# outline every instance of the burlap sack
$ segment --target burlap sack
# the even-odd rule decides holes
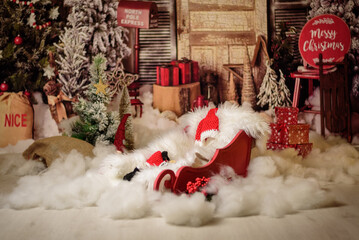
[[[82,140],[70,137],[64,136],[56,136],[37,140],[26,149],[23,153],[23,157],[26,159],[30,159],[39,161],[43,162],[46,166],[50,166],[54,160],[60,157],[60,154],[66,154],[70,153],[74,149],[78,151],[78,152],[85,156],[94,157],[93,150],[94,146]]]
[[[4,147],[10,144],[14,145],[20,140],[30,139],[33,138],[33,134],[34,114],[33,108],[27,96],[21,92],[17,93],[8,92],[4,92],[0,97],[0,147]]]

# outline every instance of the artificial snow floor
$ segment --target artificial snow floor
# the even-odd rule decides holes
[[[151,96],[143,99],[145,103],[143,118],[134,120],[134,131],[137,151],[123,155],[116,153],[113,147],[96,146],[94,159],[86,158],[75,152],[61,157],[45,170],[41,163],[23,160],[21,154],[34,140],[21,141],[17,145],[0,149],[0,239],[87,239],[268,239],[359,239],[359,153],[354,147],[338,137],[329,137],[325,140],[313,130],[310,135],[310,140],[313,144],[313,151],[304,159],[296,155],[296,151],[289,149],[279,152],[267,151],[265,147],[267,126],[260,116],[247,108],[228,105],[221,106],[218,111],[219,123],[219,134],[208,146],[194,147],[193,143],[196,127],[208,109],[204,109],[175,120],[171,114],[159,112],[151,108]],[[161,168],[177,169],[181,165],[192,165],[196,151],[209,159],[214,152],[214,148],[224,147],[239,129],[246,129],[246,132],[256,138],[246,178],[234,176],[230,169],[223,169],[221,175],[212,178],[208,188],[216,193],[211,202],[205,202],[203,194],[197,193],[190,197],[185,195],[177,196],[167,192],[163,193],[151,191],[151,183],[162,169],[158,167],[146,167],[145,161],[155,150],[167,150],[171,159],[178,162]],[[44,128],[44,124],[35,120],[35,129],[37,125],[37,139],[58,134],[54,128]],[[130,182],[122,181],[120,177],[132,170],[137,165],[142,171]],[[35,107],[35,114],[41,112],[41,121],[52,122],[40,105]],[[188,132],[183,132],[185,126]]]

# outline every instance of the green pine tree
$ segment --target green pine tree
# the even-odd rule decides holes
[[[86,98],[79,98],[78,102],[74,104],[74,111],[79,115],[80,120],[74,123],[72,130],[72,136],[86,141],[94,145],[99,142],[107,144],[113,143],[119,123],[119,117],[118,112],[108,112],[107,107],[111,99],[108,93],[108,87],[105,93],[99,92],[99,88],[95,86],[102,81],[105,85],[107,81],[105,72],[107,61],[103,54],[99,54],[94,57],[93,63],[90,68],[90,77],[91,83],[85,93]]]
[[[46,76],[51,77],[53,72],[48,66],[48,50],[55,50],[53,43],[57,41],[60,30],[64,24],[58,10],[62,5],[62,1],[57,1],[57,5],[53,5],[51,1],[27,1],[25,6],[25,1],[16,2],[5,0],[0,2],[0,70],[1,82],[6,81],[9,86],[9,90],[14,92],[21,91],[26,89],[31,91],[40,90],[48,79]],[[14,40],[18,35],[22,40],[21,44],[15,45]],[[51,21],[51,25],[44,27],[42,26]]]

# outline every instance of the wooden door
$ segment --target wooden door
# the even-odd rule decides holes
[[[242,64],[245,51],[244,43],[248,44],[250,54],[252,57],[257,35],[267,35],[267,22],[266,18],[267,14],[266,4],[266,0],[234,0],[230,1],[226,0],[177,0],[177,34],[178,58],[186,57],[199,62],[200,69],[200,73],[209,72],[213,72],[219,74],[219,79],[220,97],[221,101],[225,100],[223,94],[228,87],[228,72],[223,67],[224,64]]]

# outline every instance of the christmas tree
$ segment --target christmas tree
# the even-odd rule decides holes
[[[70,15],[79,15],[84,16],[78,19],[79,23],[75,26],[88,26],[87,34],[89,35],[88,41],[85,42],[85,48],[91,63],[91,57],[96,55],[99,53],[103,53],[107,60],[108,70],[113,70],[116,66],[117,60],[129,56],[130,52],[130,48],[126,45],[128,30],[117,25],[117,14],[118,0],[89,0],[85,1],[71,0],[65,0],[65,4],[72,7]]]
[[[83,91],[87,89],[89,83],[88,78],[88,58],[86,57],[85,44],[89,40],[88,27],[80,24],[81,21],[84,17],[84,12],[80,12],[79,14],[70,14],[68,17],[68,27],[65,27],[64,32],[60,36],[60,44],[55,44],[59,54],[59,60],[55,60],[59,67],[58,83],[59,81],[62,86],[62,91],[67,97],[72,98],[83,93]]]
[[[127,114],[131,114],[131,103],[127,86],[129,85],[138,78],[138,75],[127,74],[123,74],[121,79],[119,79],[120,81],[120,85],[122,88],[120,97],[119,110],[120,119],[121,119]],[[126,149],[131,150],[134,148],[134,139],[132,123],[132,116],[130,116],[126,122],[125,125],[125,142],[124,147],[125,145]],[[123,71],[123,69],[122,65],[120,69],[122,69]]]
[[[107,144],[113,143],[119,123],[119,117],[118,112],[107,112],[107,106],[111,100],[108,94],[107,82],[105,70],[107,65],[106,63],[106,59],[103,54],[99,54],[94,57],[93,63],[90,68],[90,77],[91,83],[85,92],[86,98],[79,98],[78,102],[74,104],[74,111],[79,115],[80,120],[74,123],[72,130],[72,136],[86,141],[94,145],[99,142]]]
[[[250,103],[252,107],[255,105],[256,100],[256,96],[254,86],[254,82],[253,82],[251,66],[248,52],[248,48],[246,44],[245,43],[246,51],[245,49],[243,68],[243,82],[241,98],[242,105],[245,101]]]
[[[270,107],[268,108],[273,108],[280,105],[279,103],[280,99],[278,88],[278,84],[277,79],[278,77],[275,71],[275,70],[270,67],[271,65],[269,61],[266,62],[267,67],[265,76],[264,76],[262,84],[260,88],[260,91],[257,97],[259,99],[257,103],[259,106],[263,107],[267,105]]]
[[[48,51],[54,48],[53,43],[57,41],[59,32],[64,23],[58,19],[59,15],[59,6],[63,4],[59,0],[57,5],[53,5],[51,1],[16,1],[2,0],[0,4],[0,71],[1,81],[6,81],[10,90],[14,92],[28,90],[32,91],[41,89],[46,81],[55,75],[54,70],[49,64],[48,59]]]
[[[280,75],[280,79],[278,83],[279,99],[279,106],[286,107],[290,106],[292,103],[291,99],[290,98],[290,91],[287,86],[286,87],[285,80],[286,80],[282,71],[280,70],[279,69]]]

